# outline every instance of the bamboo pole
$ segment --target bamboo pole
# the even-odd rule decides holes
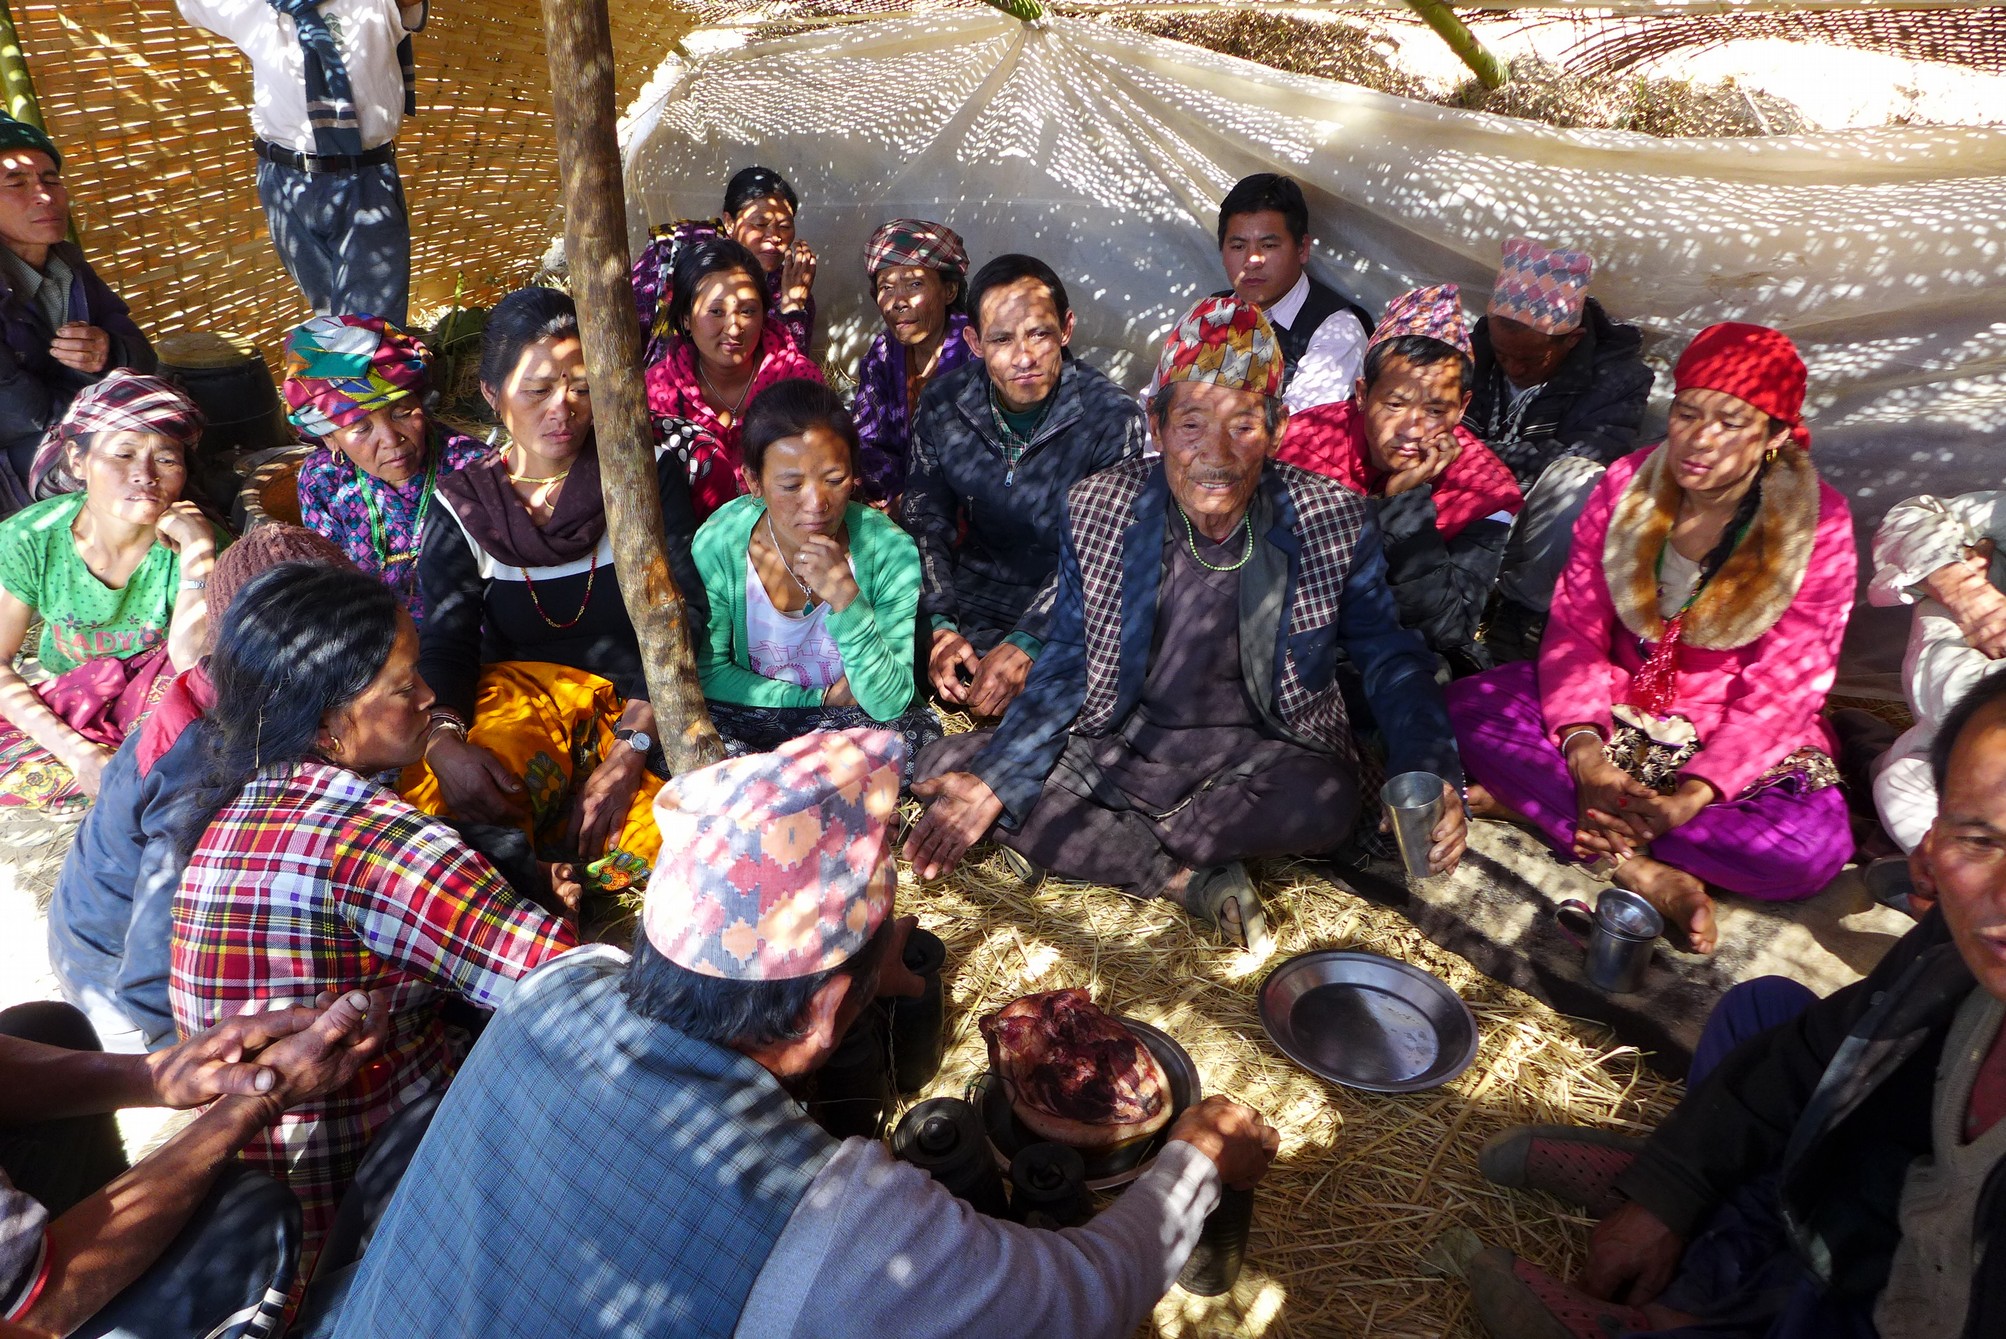
[[[0,0],[0,94],[4,94],[6,113],[16,119],[46,130],[40,114],[38,101],[15,24],[6,0]]]
[[[563,198],[566,254],[592,394],[595,432],[616,571],[640,647],[646,679],[671,774],[682,774],[723,758],[723,747],[707,712],[685,623],[685,603],[667,564],[653,447],[641,376],[643,351],[630,285],[625,202],[616,134],[613,48],[606,0],[542,0]]]
[[[1405,0],[1408,4],[1471,70],[1487,89],[1495,89],[1507,82],[1508,72],[1457,16],[1448,0]]]

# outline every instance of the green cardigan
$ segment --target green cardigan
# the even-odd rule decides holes
[[[850,688],[860,708],[876,721],[890,722],[906,712],[915,696],[916,614],[921,585],[921,568],[916,544],[903,530],[877,510],[852,502],[845,513],[851,559],[860,594],[846,609],[829,614],[827,626],[837,645]],[[753,529],[765,514],[765,503],[745,495],[723,505],[695,533],[692,553],[708,597],[710,616],[698,664],[703,691],[710,700],[754,707],[821,707],[822,692],[762,676],[751,670],[746,631],[747,552]]]

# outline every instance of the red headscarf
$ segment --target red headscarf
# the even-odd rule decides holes
[[[1729,322],[1714,325],[1700,332],[1682,353],[1674,369],[1675,393],[1692,388],[1711,389],[1739,398],[1772,417],[1789,425],[1796,445],[1808,449],[1811,435],[1801,422],[1807,384],[1806,367],[1794,343],[1778,330],[1750,323]]]

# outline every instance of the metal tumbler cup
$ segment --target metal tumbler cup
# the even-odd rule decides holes
[[[1385,782],[1380,793],[1381,803],[1389,814],[1406,875],[1410,879],[1429,877],[1428,857],[1434,828],[1441,818],[1446,806],[1445,783],[1441,777],[1425,772],[1409,772],[1394,776]]]
[[[1655,941],[1664,933],[1664,917],[1643,897],[1626,889],[1610,888],[1602,892],[1592,913],[1585,903],[1571,899],[1560,904],[1555,913],[1557,926],[1569,940],[1586,951],[1585,975],[1591,984],[1608,993],[1631,993],[1641,988],[1654,953]],[[1568,924],[1570,916],[1586,921],[1586,939]]]

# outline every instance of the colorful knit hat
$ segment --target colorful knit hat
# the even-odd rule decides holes
[[[201,436],[205,420],[200,409],[181,389],[161,377],[116,368],[76,394],[62,418],[48,429],[38,446],[29,471],[30,488],[38,499],[80,490],[84,483],[71,471],[67,447],[105,433],[131,431],[156,434],[177,441],[185,454],[193,451]]]
[[[643,928],[652,946],[670,961],[699,974],[738,980],[788,980],[836,968],[864,948],[891,912],[897,870],[890,846],[905,749],[901,735],[887,730],[859,729],[805,734],[770,753],[734,758],[674,779],[660,790],[654,805],[663,845],[642,912]]]
[[[46,132],[38,127],[0,112],[0,152],[21,149],[38,150],[48,155],[57,167],[61,168],[61,155]]]
[[[962,239],[945,225],[919,219],[903,218],[884,223],[873,235],[865,249],[866,273],[873,278],[884,269],[907,266],[928,268],[966,280],[968,273],[968,258]]]
[[[1390,302],[1368,342],[1367,348],[1398,337],[1413,335],[1431,338],[1457,349],[1467,357],[1474,357],[1469,327],[1460,302],[1459,286],[1453,284],[1442,284],[1407,291]]]
[[[1778,330],[1756,324],[1731,322],[1716,324],[1700,332],[1684,350],[1674,368],[1674,393],[1699,387],[1732,395],[1791,427],[1794,442],[1807,450],[1812,436],[1801,420],[1807,389],[1807,369],[1794,343]]]
[[[1512,237],[1503,245],[1503,259],[1488,310],[1489,315],[1511,320],[1547,335],[1564,335],[1578,328],[1583,318],[1586,289],[1596,264],[1592,255],[1582,251],[1550,249],[1527,237]]]
[[[1269,321],[1258,307],[1231,296],[1204,298],[1169,332],[1149,391],[1150,399],[1171,383],[1181,381],[1208,383],[1274,397],[1281,395],[1286,375],[1281,346]]]
[[[316,440],[364,419],[371,412],[422,392],[428,384],[429,353],[420,341],[378,317],[360,314],[315,317],[293,331],[286,344],[286,376],[283,391],[292,424]]]
[[[320,566],[352,569],[354,565],[336,543],[304,527],[280,523],[259,525],[229,545],[217,557],[209,575],[207,590],[208,627],[213,637],[238,592],[256,576],[285,562],[305,562]]]

